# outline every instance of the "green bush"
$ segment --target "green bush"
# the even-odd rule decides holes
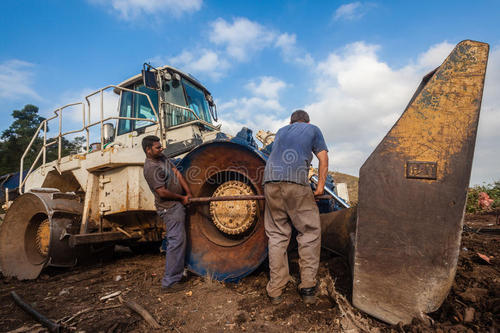
[[[469,188],[468,193],[466,207],[466,213],[479,213],[484,212],[484,208],[483,210],[478,204],[479,192],[486,192],[493,201],[491,208],[494,209],[500,208],[500,181],[496,181],[492,184],[482,185],[477,185],[471,188]]]

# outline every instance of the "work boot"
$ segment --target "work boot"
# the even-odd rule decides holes
[[[276,305],[280,304],[284,300],[283,295],[278,295],[280,296],[273,297],[269,296],[269,297],[271,304]]]
[[[316,301],[316,286],[312,287],[306,288],[301,288],[299,289],[299,293],[301,296],[305,304],[314,304]]]
[[[177,282],[176,282],[171,285],[167,287],[162,286],[161,288],[161,292],[164,293],[173,293],[178,292],[184,290],[186,286],[185,283]]]

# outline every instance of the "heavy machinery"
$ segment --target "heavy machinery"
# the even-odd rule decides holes
[[[57,109],[54,116],[41,123],[35,136],[43,137],[43,145],[33,165],[20,180],[19,197],[11,204],[0,230],[0,267],[4,275],[27,279],[35,279],[45,266],[73,266],[81,253],[103,244],[135,244],[161,240],[163,227],[155,214],[154,201],[142,173],[144,155],[140,143],[144,136],[154,134],[160,137],[167,156],[176,158],[177,166],[186,178],[195,197],[212,198],[210,203],[192,205],[188,211],[188,267],[193,272],[227,281],[235,281],[250,273],[261,264],[268,254],[263,224],[262,175],[272,143],[258,149],[249,130],[243,129],[234,139],[226,135],[211,121],[217,119],[216,108],[210,93],[194,78],[171,67],[153,68],[146,64],[143,72],[117,85],[108,86],[86,97],[86,102],[70,104]],[[320,202],[324,247],[345,254],[350,260],[353,277],[353,305],[388,323],[409,322],[414,317],[436,310],[449,292],[456,271],[467,188],[469,181],[489,48],[487,44],[464,40],[457,45],[441,66],[424,77],[403,114],[361,168],[359,184],[359,205],[352,209],[339,197]],[[61,137],[77,132],[87,134],[84,153],[61,157]],[[82,128],[64,133],[61,128],[63,110],[74,106],[82,107]],[[104,117],[104,91],[111,89],[120,96],[118,114]],[[92,122],[90,97],[100,95],[99,119]],[[53,145],[58,146],[59,156],[54,162],[46,162],[46,149]],[[47,139],[47,123],[56,120],[60,126],[55,137]],[[99,128],[100,141],[93,145],[90,129]],[[20,175],[24,172],[24,159],[32,144],[22,157]],[[327,191],[335,197],[335,190],[331,183]]]

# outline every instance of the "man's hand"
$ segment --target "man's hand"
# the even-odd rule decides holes
[[[319,196],[324,194],[324,187],[319,188],[318,186],[317,188],[314,192],[314,196]]]
[[[182,195],[181,203],[185,206],[189,204],[189,196],[187,195],[183,196]]]

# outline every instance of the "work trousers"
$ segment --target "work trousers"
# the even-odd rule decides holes
[[[168,209],[159,210],[158,213],[165,225],[167,243],[166,252],[166,257],[165,272],[162,281],[162,286],[167,287],[181,280],[183,274],[185,262],[186,237],[185,224],[185,207],[180,202],[176,202],[173,206]]]
[[[290,279],[287,251],[292,232],[292,224],[298,232],[297,239],[298,244],[300,275],[301,281],[298,288],[308,288],[316,286],[316,277],[319,265],[321,245],[321,230],[319,213],[311,187],[287,182],[270,182],[265,184],[264,190],[266,202],[265,217],[265,229],[268,240],[270,279],[267,285],[267,292],[270,297],[278,297]]]

